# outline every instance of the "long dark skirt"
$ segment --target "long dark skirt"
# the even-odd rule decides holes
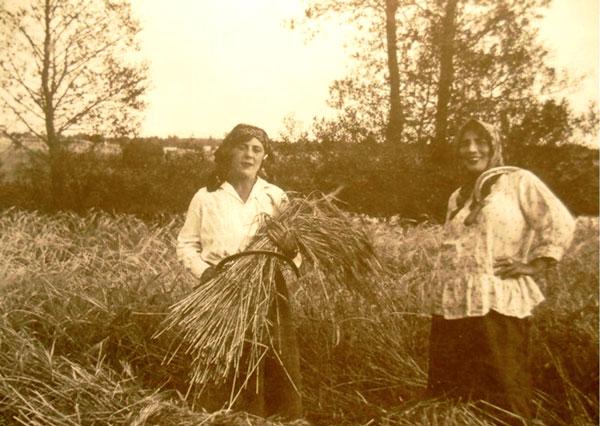
[[[522,319],[506,316],[491,310],[486,316],[447,320],[440,316],[433,316],[431,329],[428,388],[428,395],[432,397],[444,396],[470,400],[484,400],[513,413],[517,414],[527,420],[532,418],[531,407],[532,390],[529,363],[530,341],[530,323],[528,319]]]
[[[292,313],[290,307],[288,291],[283,276],[279,272],[276,277],[276,286],[278,295],[269,308],[268,317],[271,324],[270,333],[273,339],[273,343],[259,367],[258,372],[249,379],[247,385],[241,390],[240,395],[232,408],[263,417],[276,416],[291,420],[302,417],[301,380],[299,351]]]

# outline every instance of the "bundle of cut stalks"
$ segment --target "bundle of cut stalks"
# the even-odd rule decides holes
[[[165,321],[164,330],[178,330],[183,337],[181,346],[174,352],[182,349],[192,356],[192,384],[225,383],[234,378],[230,403],[235,400],[235,391],[260,367],[261,361],[271,346],[270,325],[267,317],[269,308],[276,296],[275,276],[285,263],[277,257],[261,254],[237,258],[212,280],[194,291],[172,307]],[[369,293],[369,276],[379,271],[380,266],[368,237],[350,221],[347,215],[335,205],[333,196],[313,195],[306,198],[293,198],[279,213],[276,219],[264,220],[259,231],[247,250],[277,251],[275,244],[269,239],[267,231],[271,221],[276,221],[285,229],[295,233],[303,261],[302,270],[311,272],[315,278],[307,289],[327,298],[332,291],[350,291],[365,294]]]

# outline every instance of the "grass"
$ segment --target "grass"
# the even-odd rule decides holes
[[[49,216],[12,209],[3,212],[0,221],[0,424],[78,425],[83,424],[189,425],[196,424],[277,424],[243,414],[220,410],[218,401],[202,410],[196,387],[190,385],[190,358],[181,352],[168,362],[164,362],[181,342],[175,329],[155,337],[170,306],[190,294],[196,281],[175,261],[174,238],[182,222],[179,216],[160,224],[147,224],[131,216],[115,216],[93,211],[83,217],[65,213]],[[340,425],[368,424],[397,425],[493,425],[494,412],[481,405],[421,399],[426,381],[428,333],[428,283],[432,280],[436,259],[439,229],[434,225],[404,226],[374,220],[364,226],[386,271],[375,283],[378,295],[368,299],[348,290],[315,292],[315,274],[308,273],[301,281],[290,283],[297,313],[302,360],[304,398],[307,418],[315,424]],[[543,424],[580,425],[598,424],[598,219],[580,217],[575,241],[564,261],[542,281],[547,300],[534,314],[533,364],[538,418]]]

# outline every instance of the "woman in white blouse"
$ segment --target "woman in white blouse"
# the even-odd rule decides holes
[[[287,199],[285,191],[263,179],[259,175],[271,152],[270,142],[265,131],[257,127],[239,123],[226,137],[215,153],[216,169],[207,187],[200,189],[194,196],[190,204],[184,225],[178,236],[177,253],[180,261],[204,284],[216,275],[215,267],[223,258],[244,250],[256,233],[265,215],[275,216]],[[300,372],[297,339],[288,301],[288,293],[283,279],[280,275],[276,281],[278,296],[269,314],[273,316],[272,325],[278,328],[276,345],[265,358],[264,367],[260,369],[260,377],[253,377],[242,392],[236,403],[236,408],[263,417],[278,415],[288,419],[294,419],[302,416],[302,403],[300,395]],[[276,244],[288,257],[293,258],[297,253],[297,245],[293,234],[283,232],[281,228],[271,227],[269,234]]]
[[[566,208],[541,180],[529,171],[503,165],[499,135],[491,125],[472,119],[464,124],[457,134],[456,143],[458,161],[463,174],[463,185],[449,198],[439,283],[435,293],[430,341],[428,392],[430,396],[448,396],[474,400],[485,400],[516,414],[512,421],[517,424],[532,418],[530,405],[532,394],[529,372],[529,346],[530,318],[534,308],[545,299],[533,278],[561,258],[571,242],[574,230],[574,220]]]

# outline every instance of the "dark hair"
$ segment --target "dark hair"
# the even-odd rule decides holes
[[[267,133],[262,129],[258,127],[246,124],[238,124],[230,131],[215,152],[215,169],[209,178],[207,186],[207,191],[212,192],[219,188],[226,178],[230,166],[232,150],[238,145],[246,142],[254,138],[258,139],[262,144],[265,150],[265,155],[271,157],[271,145]]]

